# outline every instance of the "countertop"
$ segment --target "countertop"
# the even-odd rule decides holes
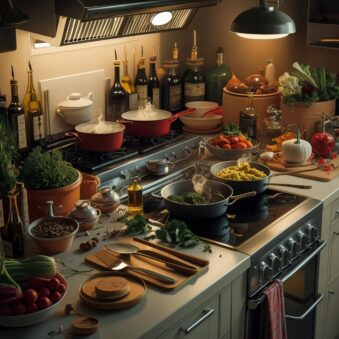
[[[60,325],[64,327],[64,332],[55,338],[73,337],[70,330],[74,315],[64,316],[63,312],[65,305],[71,303],[79,313],[94,316],[99,319],[99,331],[89,338],[115,338],[119,339],[152,338],[160,334],[169,326],[178,321],[184,312],[191,312],[204,300],[214,295],[238,276],[249,268],[250,262],[249,256],[237,252],[212,245],[212,253],[203,252],[202,248],[187,249],[183,250],[189,254],[204,258],[210,261],[207,271],[197,273],[196,277],[187,283],[170,292],[164,292],[148,286],[146,294],[140,303],[126,310],[112,311],[100,311],[89,308],[79,301],[78,294],[80,284],[93,272],[73,275],[67,270],[61,266],[61,273],[67,277],[68,289],[66,296],[52,317],[45,321],[30,327],[12,329],[0,328],[0,339],[15,338],[35,339],[40,338],[48,338],[49,331],[57,331]],[[80,270],[87,270],[92,267],[84,263],[84,257],[93,252],[98,251],[98,246],[89,252],[81,253],[76,250],[84,238],[80,237],[75,239],[71,250],[55,256],[55,257]],[[100,232],[102,236],[105,231],[105,227],[91,231],[91,237]],[[109,219],[103,215],[101,226],[109,225]],[[102,246],[111,240],[99,241],[99,246]]]

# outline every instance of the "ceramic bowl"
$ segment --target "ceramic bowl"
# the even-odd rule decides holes
[[[34,221],[28,226],[28,233],[31,238],[37,243],[42,250],[44,254],[52,255],[63,252],[70,248],[73,242],[75,235],[79,229],[79,223],[71,218],[65,217],[44,217],[46,218],[41,218]],[[44,238],[35,236],[32,232],[33,228],[44,221],[52,221],[61,224],[61,225],[66,223],[72,225],[74,229],[74,231],[64,236],[52,238]]]
[[[245,155],[260,151],[259,150],[260,144],[259,140],[254,140],[253,143],[253,147],[251,147],[244,149],[224,149],[220,147],[212,145],[211,140],[214,138],[209,138],[206,143],[206,146],[210,153],[214,155],[218,158],[224,160],[236,160],[240,158]]]
[[[65,278],[59,273],[56,276],[62,283],[66,285],[66,292],[62,295],[61,299],[49,307],[45,309],[32,313],[28,313],[23,315],[0,316],[0,326],[9,327],[15,327],[13,328],[29,326],[36,324],[45,320],[51,316],[58,308],[63,300],[67,292],[67,283]]]

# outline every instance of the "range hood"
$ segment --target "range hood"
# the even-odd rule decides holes
[[[198,8],[217,4],[223,0],[124,0],[30,0],[14,0],[17,6],[29,14],[32,19],[19,27],[34,33],[36,38],[50,43],[54,45],[67,45],[129,36],[134,35],[182,29],[187,26]],[[155,15],[161,12],[170,12],[172,19],[167,23],[160,25],[155,25],[151,23]]]

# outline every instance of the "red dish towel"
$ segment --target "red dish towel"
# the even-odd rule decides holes
[[[285,314],[284,296],[283,287],[283,281],[277,280],[264,290],[267,302],[268,329],[268,339],[286,339],[287,337]]]

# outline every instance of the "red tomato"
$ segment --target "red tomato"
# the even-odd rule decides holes
[[[26,304],[30,304],[35,303],[38,299],[38,293],[33,289],[26,289],[23,294],[23,298]]]
[[[49,298],[45,297],[40,297],[38,300],[37,304],[40,310],[50,307],[53,303],[52,302]]]
[[[48,287],[50,291],[57,290],[60,284],[60,282],[58,278],[52,278],[48,281],[47,286]]]
[[[53,291],[50,296],[50,298],[53,302],[54,303],[60,300],[62,296],[62,294],[61,293],[57,291]]]
[[[223,149],[231,149],[232,148],[230,144],[226,144],[226,143],[221,146]]]
[[[324,170],[327,172],[329,172],[333,170],[331,165],[328,164],[324,166]]]
[[[326,163],[326,161],[323,157],[319,157],[318,162],[319,165],[322,165]]]
[[[328,133],[324,132],[320,132],[322,133],[316,133],[312,136],[311,141],[312,148],[314,153],[318,155],[325,156],[329,154],[335,145],[335,141],[332,135]]]
[[[24,305],[20,303],[16,304],[12,307],[12,314],[17,315],[22,315],[27,313],[25,305]]]
[[[39,309],[39,308],[36,303],[31,303],[33,304],[30,304],[26,306],[27,310],[27,313],[33,313],[38,311]]]
[[[332,160],[336,158],[337,156],[337,152],[333,152],[331,155],[330,159],[332,159]]]
[[[38,289],[38,293],[39,297],[49,297],[50,293],[50,290],[46,287],[42,287]]]
[[[247,148],[247,146],[245,142],[238,142],[235,146],[236,149],[243,149]]]
[[[239,142],[239,138],[235,136],[232,136],[230,139],[231,144],[235,144]]]
[[[57,290],[59,292],[62,294],[64,294],[66,290],[66,285],[62,283],[61,282]]]

